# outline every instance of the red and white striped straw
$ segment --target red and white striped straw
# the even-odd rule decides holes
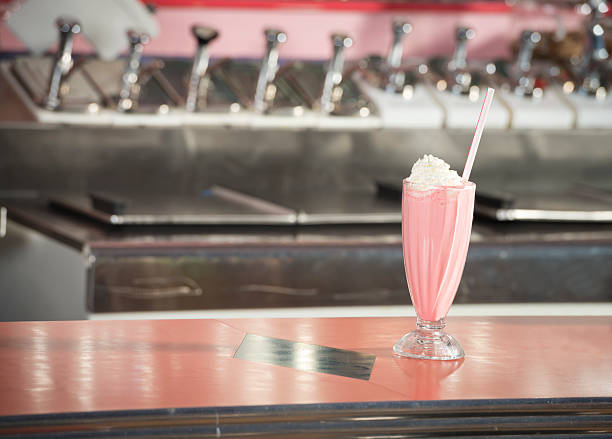
[[[484,100],[477,123],[476,129],[473,138],[468,155],[462,176],[463,181],[469,181],[470,174],[472,169],[477,151],[492,102],[495,90],[492,88],[488,88]]]

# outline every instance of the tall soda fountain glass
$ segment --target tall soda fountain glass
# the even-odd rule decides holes
[[[465,355],[462,347],[452,336],[444,332],[446,316],[455,297],[465,263],[471,232],[476,186],[469,179],[485,124],[491,107],[495,90],[489,87],[486,92],[461,179],[455,171],[450,171],[448,164],[435,157],[426,155],[413,166],[411,176],[403,181],[402,204],[402,242],[405,271],[411,298],[417,314],[417,328],[404,336],[394,345],[394,352],[398,355],[422,359],[443,360],[457,360]]]
[[[394,346],[394,352],[399,355],[422,359],[445,360],[455,360],[464,357],[464,351],[458,342],[450,335],[443,331],[446,324],[445,319],[453,301],[462,275],[468,249],[472,223],[475,191],[475,184],[471,182],[464,182],[456,186],[437,186],[423,190],[415,187],[408,179],[404,179],[402,201],[402,240],[404,264],[409,290],[417,315],[417,328],[401,338]]]

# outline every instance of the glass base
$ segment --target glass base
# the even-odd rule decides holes
[[[459,343],[450,335],[442,331],[446,325],[445,319],[441,319],[435,322],[427,321],[417,318],[417,329],[410,332],[405,335],[394,345],[393,350],[397,355],[419,359],[442,360],[456,360],[464,357],[465,353]]]

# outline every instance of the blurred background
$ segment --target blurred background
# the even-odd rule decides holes
[[[612,18],[605,0],[466,1],[336,0],[55,0],[0,0],[0,320],[29,320],[259,316],[374,316],[413,315],[403,268],[401,246],[401,182],[418,158],[433,153],[461,171],[487,86],[497,90],[471,178],[477,185],[474,227],[464,275],[450,315],[612,315],[612,30]]]

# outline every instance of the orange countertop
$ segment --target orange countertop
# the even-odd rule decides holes
[[[504,317],[478,318],[450,317],[447,330],[460,341],[466,352],[464,360],[450,362],[415,360],[393,356],[392,345],[406,332],[415,328],[413,318],[323,318],[277,319],[106,321],[34,322],[0,323],[0,416],[48,413],[191,407],[236,406],[381,401],[604,397],[612,397],[612,318],[608,317]],[[309,366],[320,360],[297,349],[292,359],[293,368],[233,358],[247,333],[354,351],[376,357],[368,380],[310,371]]]

